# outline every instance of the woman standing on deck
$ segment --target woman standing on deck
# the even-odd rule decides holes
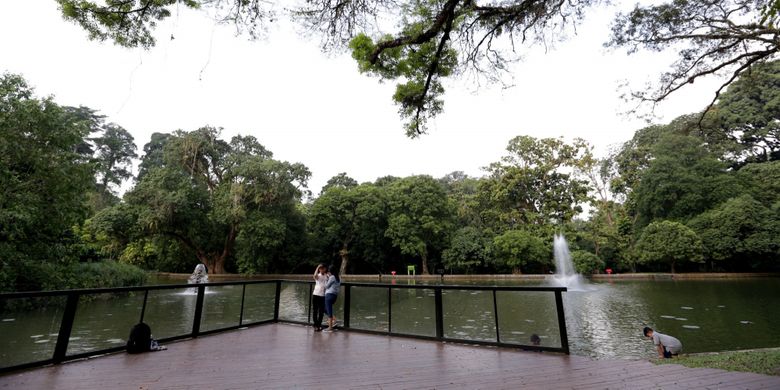
[[[338,273],[338,269],[335,265],[331,265],[328,270],[328,278],[325,291],[325,312],[328,318],[328,329],[325,331],[333,331],[336,322],[334,313],[333,306],[337,299],[340,288],[340,279]]]
[[[314,330],[318,332],[322,330],[322,325],[325,303],[325,287],[328,280],[327,270],[325,264],[321,264],[316,267],[313,277],[315,282],[312,298],[313,322]]]

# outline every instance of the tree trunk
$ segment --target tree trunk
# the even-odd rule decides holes
[[[339,270],[340,275],[344,275],[346,274],[349,257],[349,252],[347,248],[346,243],[339,252],[341,259],[340,272]]]
[[[424,251],[421,257],[422,269],[422,274],[425,275],[430,275],[428,268],[427,259],[427,251]]]
[[[675,272],[675,262],[673,262],[675,261],[671,262],[671,273],[674,274]]]

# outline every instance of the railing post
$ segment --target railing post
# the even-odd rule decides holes
[[[242,290],[241,305],[239,321],[239,326],[241,326],[243,321],[244,306],[245,300],[246,284],[245,282],[242,286]]]
[[[493,301],[494,315],[496,331],[496,342],[499,343],[501,342],[500,337],[500,333],[499,322],[497,304],[497,293],[495,289],[494,288],[492,292],[493,294]]]
[[[139,322],[143,322],[145,314],[145,311],[147,303],[149,290],[147,289],[145,292],[143,301],[142,308],[140,316]]]
[[[275,291],[274,314],[274,321],[278,323],[279,317],[280,306],[281,286],[281,280],[277,280],[275,284],[276,284]]]
[[[392,290],[389,286],[387,289],[387,295],[388,303],[387,307],[388,311],[388,333],[392,333]]]
[[[307,323],[314,323],[313,312],[312,314],[313,306],[313,292],[314,284],[312,283],[308,284],[309,290],[308,296],[309,296],[308,304],[307,317]]]
[[[198,290],[195,311],[193,322],[192,332],[191,337],[195,338],[199,336],[200,331],[200,327],[203,308],[204,299],[205,291],[205,286],[201,284],[197,286]]]
[[[442,295],[442,291],[441,287],[434,287],[435,295],[435,307],[436,329],[436,338],[441,339],[444,337],[443,324],[443,314]]]
[[[562,299],[562,290],[555,290],[555,296],[559,330],[560,333],[561,347],[564,353],[568,355],[570,353],[569,348],[567,334],[563,304]],[[565,287],[563,291],[566,291]]]
[[[344,328],[349,328],[350,324],[350,313],[351,291],[351,285],[345,285],[344,304],[344,321],[343,319]]]
[[[54,363],[59,363],[63,361],[66,355],[73,324],[80,295],[76,293],[68,293],[66,304],[62,319],[54,352],[53,359]]]

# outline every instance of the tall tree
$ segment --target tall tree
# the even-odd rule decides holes
[[[168,133],[160,133],[156,132],[151,135],[150,141],[143,147],[144,154],[139,165],[139,171],[135,181],[141,181],[144,176],[152,170],[157,168],[161,168],[165,166],[164,153],[166,144],[172,139],[172,135]]]
[[[443,263],[447,268],[460,272],[470,273],[482,269],[492,263],[491,248],[490,238],[481,229],[471,226],[465,226],[455,231],[452,235],[447,249],[443,250],[442,257]]]
[[[133,159],[137,158],[136,147],[134,143],[134,139],[130,133],[119,125],[111,123],[104,126],[101,133],[91,139],[95,146],[96,152],[97,169],[99,180],[99,189],[109,192],[113,192],[109,186],[111,185],[118,186],[125,180],[129,179],[133,176],[131,171]]]
[[[322,187],[321,192],[322,193],[326,192],[329,189],[335,187],[343,188],[347,189],[355,187],[358,185],[358,182],[354,179],[348,176],[346,172],[342,172],[328,180],[325,186]]]
[[[138,210],[139,220],[146,235],[163,235],[175,239],[194,252],[198,260],[206,264],[211,272],[224,273],[228,259],[233,259],[236,239],[250,217],[261,217],[263,212],[286,205],[300,198],[310,173],[306,167],[298,163],[293,164],[274,160],[271,153],[252,137],[236,136],[228,143],[219,139],[220,129],[205,127],[192,132],[176,132],[165,149],[165,166],[150,171],[126,197],[128,202]]]
[[[483,205],[483,220],[494,220],[493,226],[497,232],[513,229],[529,229],[552,234],[551,224],[568,222],[576,215],[582,211],[581,204],[588,200],[588,188],[585,181],[576,177],[572,171],[580,162],[583,155],[588,150],[586,142],[579,139],[570,144],[555,138],[538,139],[528,136],[518,136],[509,141],[507,148],[509,154],[487,168],[490,175],[487,179],[480,182],[479,193],[480,201]]]
[[[705,132],[714,133],[723,138],[725,157],[733,165],[738,167],[747,163],[780,160],[780,60],[754,66],[751,70],[742,73],[738,80],[728,87],[708,116],[708,128]]]
[[[27,260],[68,262],[67,241],[72,239],[72,226],[81,222],[86,215],[86,194],[93,186],[93,166],[89,162],[89,157],[79,152],[90,130],[89,124],[54,102],[51,97],[37,98],[22,76],[4,73],[0,78],[0,267],[10,266],[14,263]]]
[[[399,248],[402,254],[421,258],[422,274],[430,274],[428,260],[433,252],[442,250],[445,245],[448,234],[452,227],[453,208],[446,195],[444,189],[438,181],[429,176],[411,176],[394,182],[390,185],[389,204],[391,210],[385,235],[392,240],[393,245]]]
[[[679,136],[670,134],[663,137],[655,146],[653,150],[654,158],[643,173],[635,190],[631,195],[633,208],[639,227],[644,226],[657,219],[670,219],[684,222],[696,215],[709,209],[739,193],[737,183],[733,176],[728,173],[726,165],[702,147],[700,139],[689,136]]]
[[[310,230],[326,251],[335,252],[340,259],[340,273],[347,274],[351,260],[358,259],[372,266],[378,266],[377,261],[382,258],[374,251],[384,249],[383,240],[384,232],[387,226],[387,197],[385,189],[370,184],[364,184],[354,187],[331,187],[326,189],[321,196],[314,201],[309,211],[309,218]]]

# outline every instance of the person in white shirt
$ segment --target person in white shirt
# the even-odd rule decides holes
[[[326,265],[321,264],[316,267],[313,277],[315,282],[312,298],[312,309],[313,313],[312,317],[314,330],[318,332],[322,330],[322,321],[324,316],[325,298],[325,291],[328,278]]]

